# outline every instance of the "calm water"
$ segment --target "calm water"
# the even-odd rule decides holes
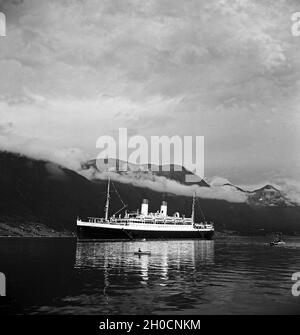
[[[191,240],[130,242],[78,243],[71,239],[0,239],[0,272],[6,273],[8,299],[0,308],[0,313],[51,314],[218,314],[255,314],[286,313],[300,314],[300,297],[292,297],[291,288],[294,283],[291,279],[292,273],[300,271],[300,239],[289,239],[286,247],[268,247],[264,239],[237,238],[228,240],[202,241]],[[151,256],[136,256],[132,253],[139,248],[151,251]]]

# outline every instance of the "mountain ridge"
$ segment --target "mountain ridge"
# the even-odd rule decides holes
[[[179,183],[186,186],[196,185],[200,187],[211,187],[210,183],[205,180],[198,177],[199,181],[191,183],[186,181],[188,176],[192,176],[194,180],[197,180],[197,176],[183,166],[175,165],[174,164],[159,166],[155,165],[155,171],[151,170],[154,164],[143,164],[141,165],[129,163],[115,159],[99,160],[101,159],[94,159],[88,161],[82,165],[82,170],[93,169],[100,173],[107,171],[113,172],[122,176],[130,175],[130,176],[134,175],[139,179],[143,176],[153,176],[164,177],[168,179]],[[235,190],[244,193],[247,197],[247,202],[254,206],[297,206],[297,204],[288,199],[286,195],[275,187],[271,185],[267,184],[260,188],[249,191],[233,184],[228,181],[217,186],[231,187]],[[274,192],[268,196],[264,193],[272,189]],[[89,177],[96,180],[98,179],[96,173]]]
[[[89,180],[74,171],[70,170],[51,162],[35,160],[16,154],[0,152],[0,235],[22,235],[39,236],[43,234],[51,236],[57,233],[74,234],[76,230],[76,216],[82,217],[93,216],[102,217],[104,211],[107,180]],[[215,222],[216,232],[228,232],[245,235],[264,234],[275,231],[281,231],[288,234],[300,234],[300,207],[279,206],[275,207],[263,206],[255,206],[248,203],[231,203],[224,200],[208,199],[200,198],[196,204],[196,219],[201,220],[200,205],[206,218]],[[120,196],[128,205],[128,210],[132,211],[139,208],[143,198],[149,198],[149,210],[153,211],[157,210],[164,199],[168,204],[168,212],[171,214],[177,211],[187,216],[191,215],[192,198],[186,196],[154,191],[150,189],[118,182],[114,182]],[[112,190],[111,198],[110,215],[120,209],[121,205],[117,194]]]

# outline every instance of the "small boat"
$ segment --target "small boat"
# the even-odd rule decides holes
[[[270,242],[270,246],[282,246],[286,244],[284,241],[272,241],[274,242]]]
[[[135,254],[133,255],[151,255],[151,252],[149,251],[138,251],[133,253]]]
[[[278,233],[280,234],[277,234],[275,239],[271,242],[270,241],[270,246],[282,246],[286,244],[282,239],[282,233]]]

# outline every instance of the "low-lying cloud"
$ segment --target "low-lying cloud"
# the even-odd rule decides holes
[[[208,187],[201,187],[197,185],[193,185],[189,186],[181,184],[173,180],[171,180],[165,177],[144,173],[132,173],[120,174],[113,172],[100,172],[91,166],[91,169],[79,171],[82,175],[89,179],[95,179],[106,180],[109,178],[114,181],[127,184],[130,184],[137,187],[146,188],[159,192],[171,193],[177,195],[192,197],[194,193],[200,198],[224,200],[230,202],[242,203],[246,202],[247,198],[246,194],[233,188],[233,187],[221,185]]]
[[[15,133],[12,124],[7,124],[5,125],[0,125],[0,150],[14,153],[23,155],[33,159],[46,161],[53,162],[57,164],[75,171],[78,171],[81,167],[82,163],[87,160],[87,156],[81,149],[77,148],[63,148],[59,149],[47,142],[40,139],[29,137],[21,136]]]

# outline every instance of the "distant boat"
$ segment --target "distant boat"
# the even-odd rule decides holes
[[[275,241],[271,241],[273,242],[270,242],[270,246],[282,246],[286,244],[284,241],[277,241],[279,242]]]
[[[148,212],[148,200],[144,199],[141,206],[141,211],[138,210],[130,213],[125,212],[125,216],[115,215],[127,207],[120,197],[113,183],[112,183],[123,205],[121,209],[110,217],[109,213],[110,193],[110,179],[108,179],[106,204],[105,209],[105,218],[94,217],[90,217],[86,220],[77,219],[77,231],[79,239],[131,239],[129,240],[148,238],[152,239],[161,238],[188,238],[211,239],[214,234],[214,227],[212,222],[207,222],[201,209],[203,221],[198,223],[194,220],[195,194],[193,198],[192,209],[192,214],[190,218],[181,215],[177,212],[172,216],[168,215],[167,210],[167,203],[163,201],[160,209],[154,213]]]
[[[270,242],[270,246],[282,246],[286,244],[282,239],[282,234],[280,234],[282,233],[278,234],[276,238],[275,237],[274,241]]]

